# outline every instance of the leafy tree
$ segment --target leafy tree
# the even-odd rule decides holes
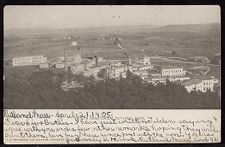
[[[101,78],[106,79],[107,75],[107,70],[103,68],[104,69],[101,69],[97,76]]]
[[[173,50],[171,53],[172,58],[173,57],[176,57],[180,55],[175,51]]]
[[[78,88],[74,91],[70,91],[66,92],[62,90],[60,84],[63,80],[61,79],[67,74],[65,73],[56,74],[51,71],[46,71],[34,70],[31,72],[25,72],[26,69],[15,68],[15,69],[6,69],[6,78],[4,82],[4,100],[5,108],[56,108],[54,109],[63,108],[71,108],[75,109],[90,108],[114,108],[118,109],[127,108],[144,108],[149,109],[158,108],[169,108],[167,109],[176,108],[214,108],[220,108],[220,98],[216,92],[208,91],[205,93],[194,91],[188,93],[182,85],[168,81],[167,79],[166,85],[160,83],[154,86],[150,83],[144,83],[142,79],[128,71],[126,80],[122,78],[118,80],[111,79],[107,79],[100,81],[96,81],[93,76],[88,78],[81,75],[69,75],[71,79],[84,83],[84,88]]]

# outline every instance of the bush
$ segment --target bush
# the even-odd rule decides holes
[[[148,83],[145,83],[138,77],[129,72],[127,74],[127,78],[118,80],[111,79],[107,79],[100,81],[95,81],[93,77],[87,78],[81,75],[73,75],[69,73],[55,74],[50,71],[35,71],[26,76],[22,76],[23,70],[12,70],[6,75],[6,79],[4,83],[4,103],[5,108],[15,108],[13,109],[22,108],[52,108],[56,109],[63,108],[79,109],[86,108],[86,109],[90,108],[94,109],[97,108],[102,109],[100,108],[132,109],[142,108],[151,109],[162,109],[166,108],[170,109],[181,108],[198,108],[205,109],[203,108],[211,109],[220,108],[220,99],[216,92],[207,91],[206,93],[199,92],[195,92],[188,93],[183,86],[167,81],[167,85],[161,84],[154,86]],[[77,88],[76,91],[72,91],[66,92],[61,89],[60,83],[67,78],[81,82],[84,84],[84,88]]]

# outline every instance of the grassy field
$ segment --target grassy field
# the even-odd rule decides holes
[[[63,55],[63,49],[74,50],[71,46],[71,41],[65,39],[66,37],[71,36],[76,40],[81,47],[81,51],[83,55],[89,54],[102,56],[106,58],[118,58],[124,51],[120,50],[109,37],[118,37],[122,38],[121,43],[123,48],[127,49],[127,54],[134,54],[141,53],[140,49],[146,54],[150,56],[160,54],[170,54],[174,49],[182,57],[187,57],[193,55],[212,56],[217,53],[220,53],[221,49],[220,44],[221,41],[220,36],[220,24],[210,24],[208,25],[185,25],[175,26],[153,27],[155,28],[144,26],[132,27],[102,28],[96,28],[78,29],[78,32],[68,31],[70,30],[33,31],[26,30],[14,33],[12,32],[5,35],[4,40],[4,58],[11,58],[16,56],[33,55],[38,49],[38,53],[50,57]]]

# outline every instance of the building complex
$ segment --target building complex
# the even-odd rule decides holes
[[[34,65],[39,65],[39,64],[47,62],[47,57],[45,57],[41,55],[37,56],[30,56],[20,57],[16,57],[12,59],[12,65],[15,66],[19,66]]]
[[[51,67],[55,68],[64,69],[74,74],[81,74],[87,77],[93,76],[96,79],[103,79],[97,75],[103,70],[105,70],[105,77],[110,79],[114,79],[118,80],[118,79],[127,77],[127,72],[130,71],[134,75],[138,76],[144,81],[156,85],[160,83],[166,84],[167,80],[181,84],[188,92],[195,91],[207,92],[209,90],[214,92],[215,85],[219,82],[217,78],[204,76],[194,77],[187,76],[187,71],[183,67],[173,66],[161,66],[157,67],[152,65],[150,61],[150,57],[145,55],[135,56],[128,57],[128,63],[123,63],[119,61],[109,61],[105,60],[101,57],[93,56],[95,57],[90,57],[82,58],[80,53],[73,53],[69,56],[55,57],[57,58],[47,60],[47,57],[41,56],[43,55],[36,56],[16,57],[12,59],[12,65],[15,66],[38,65],[41,68],[45,68],[47,69]],[[69,85],[67,84],[63,83],[64,87]],[[77,85],[76,82],[71,85]]]

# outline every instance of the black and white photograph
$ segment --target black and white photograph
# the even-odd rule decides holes
[[[11,109],[221,109],[221,38],[220,7],[215,5],[181,5],[177,6],[153,5],[149,6],[145,5],[100,5],[93,6],[71,5],[10,5],[4,7],[4,73],[3,77],[4,85],[4,109]]]
[[[5,5],[4,10],[3,22],[4,26],[3,49],[4,60],[3,73],[4,90],[3,95],[4,111],[3,132],[5,144],[140,144],[185,143],[189,144],[198,143],[221,143],[221,11],[219,5]]]

